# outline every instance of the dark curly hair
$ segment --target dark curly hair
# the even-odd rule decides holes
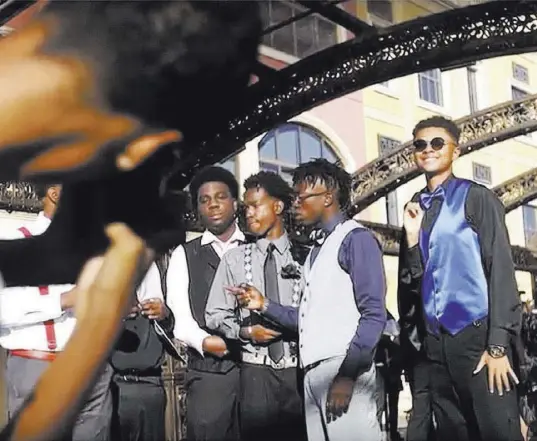
[[[435,116],[419,121],[414,128],[412,132],[414,138],[418,132],[423,129],[430,128],[441,128],[446,130],[450,134],[454,141],[458,144],[459,142],[461,131],[459,127],[455,124],[453,120],[440,116]]]
[[[306,183],[309,185],[314,185],[319,182],[325,185],[328,190],[336,192],[338,201],[342,210],[346,209],[350,203],[350,198],[352,178],[349,173],[345,171],[342,167],[327,160],[319,158],[306,163],[301,164],[293,171],[293,184]]]
[[[239,187],[237,180],[232,173],[223,167],[215,166],[209,166],[202,169],[195,175],[190,184],[190,196],[193,209],[197,210],[197,206],[198,192],[201,186],[208,182],[220,182],[226,184],[233,199],[238,199]]]
[[[253,175],[252,175],[245,180],[244,185],[244,189],[247,190],[257,188],[262,188],[272,197],[281,201],[284,203],[284,211],[287,212],[291,207],[293,200],[293,191],[289,184],[279,175],[273,172],[266,171],[262,171]]]
[[[236,102],[236,94],[246,87],[256,60],[262,27],[258,1],[161,1],[157,0],[129,1],[99,0],[93,1],[52,0],[43,10],[40,16],[60,22],[45,44],[43,52],[55,54],[73,53],[89,62],[100,90],[112,110],[133,115],[154,126],[181,129],[187,136],[201,121],[228,121],[219,115],[229,110],[230,102]]]

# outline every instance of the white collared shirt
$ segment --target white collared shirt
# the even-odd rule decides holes
[[[166,280],[167,290],[167,300],[168,306],[174,314],[175,318],[174,336],[188,346],[194,349],[203,356],[203,340],[211,335],[200,327],[194,318],[191,309],[189,295],[189,286],[190,282],[188,268],[185,251],[183,246],[179,246],[174,251],[171,256],[168,267]],[[206,245],[211,244],[214,250],[220,258],[228,251],[235,248],[245,240],[245,237],[241,230],[237,227],[228,241],[224,242],[212,233],[207,230],[203,233],[201,240],[201,245]]]
[[[54,327],[56,338],[56,351],[61,351],[72,334],[76,321],[71,311],[63,312],[61,306],[61,295],[74,287],[66,283],[65,285],[49,285],[49,295],[41,295],[38,287],[10,287],[2,289],[0,293],[0,345],[7,349],[19,349],[49,351],[44,323],[47,320],[54,320]],[[52,221],[41,212],[34,221],[22,225],[34,236],[44,233]],[[3,239],[17,239],[24,238],[23,233],[17,229],[6,233],[2,232]]]
[[[44,321],[53,320],[57,346],[55,351],[62,351],[70,337],[77,323],[72,310],[62,311],[61,304],[61,295],[74,287],[74,285],[67,284],[65,285],[49,285],[49,295],[41,295],[38,287],[12,287],[0,289],[0,346],[13,350],[17,349],[49,351],[45,330]],[[138,302],[151,298],[163,299],[160,275],[156,264],[152,264],[137,290]],[[35,221],[24,225],[32,235],[38,235],[45,232],[51,221],[40,212]],[[25,237],[18,229],[3,235],[8,239],[17,239]]]

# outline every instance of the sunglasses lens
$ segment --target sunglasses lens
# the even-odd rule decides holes
[[[431,140],[431,147],[435,150],[441,150],[445,144],[445,140],[442,138],[438,137]]]
[[[420,152],[426,149],[427,147],[427,141],[420,139],[413,141],[414,149],[419,152]]]

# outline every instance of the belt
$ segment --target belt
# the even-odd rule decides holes
[[[274,369],[297,368],[297,357],[295,356],[281,358],[280,362],[276,363],[267,355],[263,355],[256,353],[242,352],[242,361],[245,363],[270,366]]]
[[[57,352],[53,352],[36,350],[25,350],[20,349],[16,350],[9,350],[8,353],[12,356],[20,357],[22,358],[39,360],[53,362],[56,358],[58,354]]]
[[[140,370],[132,369],[117,371],[114,374],[114,378],[126,382],[143,382],[151,378],[161,378],[162,373],[162,369],[158,368],[151,368],[153,369]]]

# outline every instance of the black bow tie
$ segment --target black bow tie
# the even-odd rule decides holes
[[[326,232],[322,229],[316,229],[311,232],[309,237],[312,242],[319,246],[322,246],[326,238]]]
[[[445,196],[445,192],[443,186],[438,186],[433,192],[429,193],[421,193],[419,196],[419,201],[420,205],[423,210],[427,210],[431,207],[433,199],[438,199],[443,200]]]

